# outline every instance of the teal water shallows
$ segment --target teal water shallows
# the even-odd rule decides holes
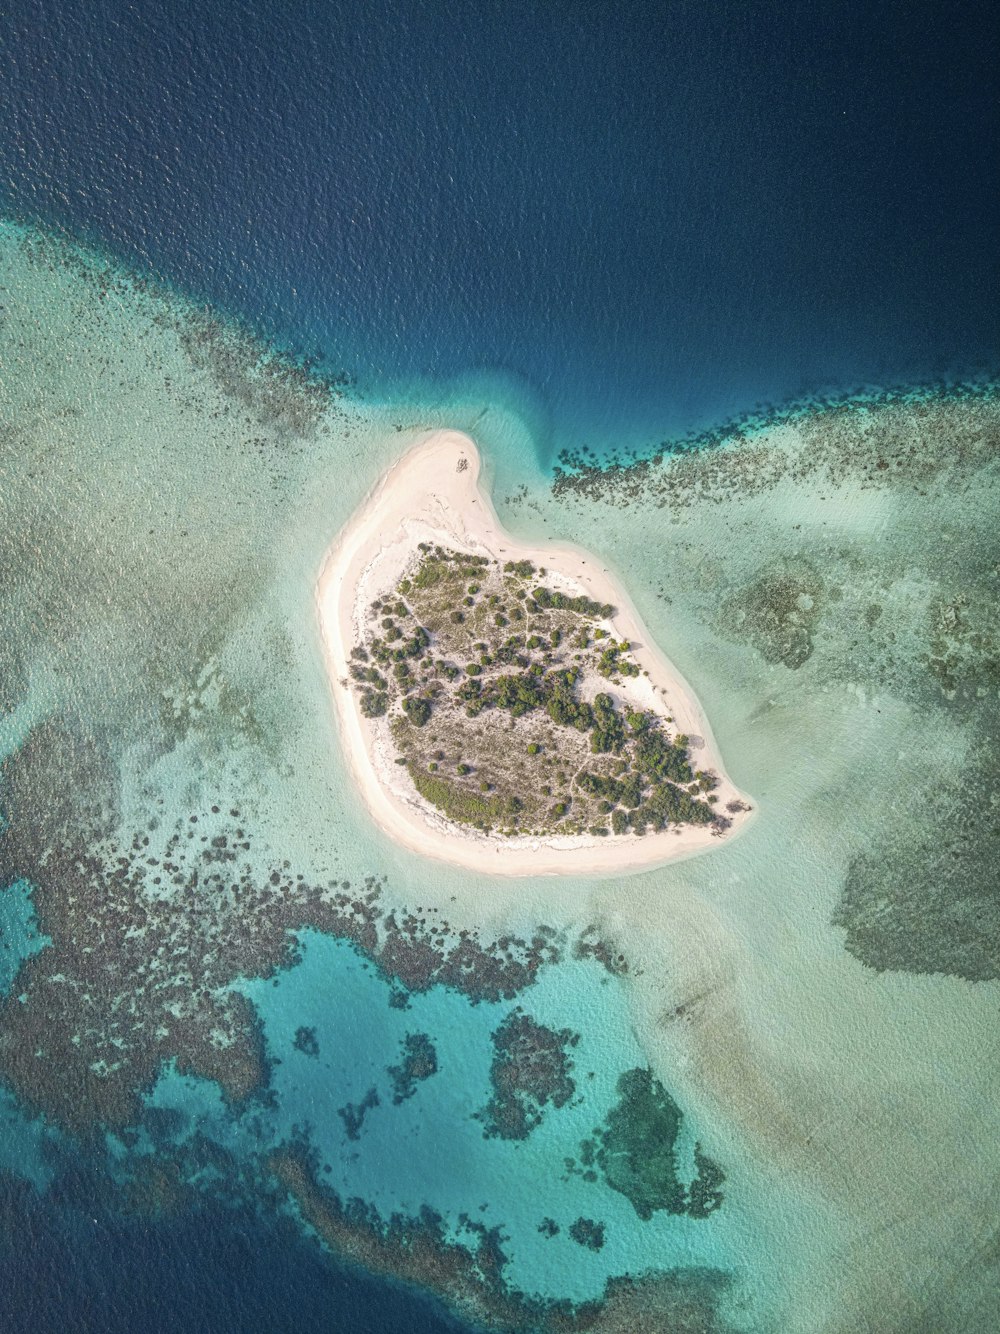
[[[331,538],[416,426],[480,419],[486,440],[510,442],[509,470],[526,434],[488,402],[378,411],[360,405],[179,298],[153,291],[86,252],[12,225],[0,246],[6,318],[0,331],[4,562],[2,650],[12,741],[2,769],[4,879],[29,880],[44,950],[23,960],[1,1014],[0,1075],[22,1106],[79,1140],[96,1176],[66,1178],[75,1150],[65,1146],[42,1210],[57,1219],[71,1200],[106,1225],[216,1202],[280,1217],[290,1199],[313,1232],[383,1277],[421,1282],[493,1321],[549,1320],[555,1302],[582,1306],[572,1321],[604,1321],[606,1280],[616,1307],[700,1311],[717,1324],[739,1215],[705,1185],[686,1118],[665,1186],[695,1187],[705,1218],[667,1204],[644,1222],[626,1192],[602,1186],[593,1141],[626,1063],[647,1069],[616,996],[605,1009],[593,931],[572,959],[586,916],[586,886],[534,884],[484,888],[398,851],[375,832],[346,777],[316,633],[312,583]],[[213,1108],[176,1136],[168,1103],[178,1084],[215,1091]],[[462,1151],[448,1159],[388,1150],[412,1134]],[[80,1184],[107,1178],[96,1154],[110,1154],[118,1195]],[[331,1232],[330,1211],[355,1199],[347,1231]],[[529,1062],[525,1088],[507,1086],[521,1060]],[[500,1128],[521,1121],[530,1137],[514,1141]],[[697,1127],[711,1157],[711,1127]]]
[[[990,1329],[998,1158],[992,765],[996,677],[996,398],[933,398],[828,410],[676,459],[549,484],[530,457],[531,432],[486,397],[366,406],[178,297],[149,289],[91,253],[9,226],[0,245],[5,320],[0,328],[2,672],[11,747],[2,770],[4,884],[27,881],[44,949],[25,958],[0,1009],[0,1076],[21,1109],[69,1137],[32,1218],[88,1217],[121,1228],[211,1208],[296,1229],[378,1275],[386,1293],[422,1283],[494,1327],[774,1329],[784,1331]],[[503,520],[521,533],[581,540],[623,574],[648,627],[703,699],[731,775],[757,802],[757,821],[732,845],[652,873],[602,882],[480,880],[409,857],[375,832],[350,785],[331,713],[314,620],[312,585],[326,546],[382,470],[418,429],[444,422],[474,430]]]
[[[31,897],[31,885],[22,880],[17,880],[5,887],[0,903],[0,995],[8,995],[22,963],[50,943],[47,939],[39,934]]]
[[[842,1219],[807,1249],[808,1291],[833,1293],[818,1326],[985,1330],[996,1324],[995,1216],[998,1056],[994,1017],[1000,971],[996,870],[1000,857],[996,786],[1000,659],[997,637],[1000,403],[994,389],[837,407],[718,441],[717,448],[607,471],[585,467],[556,482],[550,503],[509,522],[561,536],[582,532],[611,565],[635,571],[638,607],[662,646],[694,683],[720,740],[731,775],[758,799],[759,818],[744,839],[712,856],[669,870],[630,904],[603,895],[629,957],[646,961],[643,1041],[693,1077],[688,1093],[720,1105],[792,1175],[805,1171]],[[671,924],[649,939],[658,894],[669,894]],[[821,1275],[828,1264],[842,1272],[831,1285]],[[884,1313],[888,1282],[895,1284],[891,1315]]]
[[[45,1161],[45,1147],[53,1142],[53,1134],[36,1118],[32,1118],[5,1087],[0,1086],[0,1125],[4,1126],[0,1140],[0,1172],[16,1172],[42,1191],[51,1181],[52,1171]],[[0,997],[8,996],[23,962],[44,949],[49,941],[39,934],[31,897],[31,886],[22,879],[4,886],[0,894]]]
[[[594,961],[568,961],[549,968],[514,1001],[469,1003],[468,998],[440,985],[395,1005],[389,981],[349,944],[312,933],[303,941],[300,961],[273,981],[239,982],[261,1016],[271,1066],[270,1105],[235,1120],[211,1085],[181,1077],[174,1068],[162,1077],[148,1100],[153,1109],[176,1111],[179,1136],[210,1123],[214,1135],[239,1155],[258,1156],[306,1135],[318,1180],[344,1200],[361,1198],[386,1221],[395,1215],[416,1218],[428,1207],[442,1217],[449,1240],[470,1245],[481,1227],[496,1233],[504,1257],[504,1283],[534,1299],[593,1301],[615,1275],[690,1268],[729,1273],[746,1243],[746,1226],[719,1199],[705,1213],[689,1212],[686,1189],[697,1176],[694,1131],[684,1122],[673,1151],[684,1200],[654,1191],[654,1209],[642,1220],[633,1199],[609,1183],[609,1174],[595,1165],[592,1147],[620,1098],[619,1081],[626,1070],[649,1068],[632,1029],[621,985]],[[541,1077],[518,1083],[533,1055],[537,1073],[546,1067],[535,1041],[503,1072],[490,1072],[497,1055],[494,1037],[512,1014],[565,1037],[565,1098],[543,1094]],[[530,1131],[493,1122],[488,1113],[499,1088],[502,1097],[519,1098],[538,1115]],[[410,1038],[431,1054],[410,1080],[400,1080]],[[572,1232],[581,1217],[601,1226],[600,1246],[581,1244]]]

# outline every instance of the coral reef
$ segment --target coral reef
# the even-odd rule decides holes
[[[492,1034],[494,1053],[490,1074],[493,1097],[480,1114],[485,1124],[484,1136],[524,1140],[542,1122],[545,1106],[563,1107],[573,1095],[576,1086],[571,1074],[573,1066],[568,1050],[578,1043],[580,1035],[568,1029],[554,1030],[540,1023],[517,1007]]]

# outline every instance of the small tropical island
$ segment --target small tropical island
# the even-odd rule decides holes
[[[745,824],[751,806],[726,777],[697,702],[676,671],[652,645],[625,593],[592,557],[565,546],[526,547],[505,533],[479,484],[480,457],[471,439],[456,432],[436,432],[403,456],[380,482],[335,544],[316,586],[320,620],[341,731],[358,788],[382,829],[410,848],[469,868],[503,874],[606,874],[655,864],[704,849]]]

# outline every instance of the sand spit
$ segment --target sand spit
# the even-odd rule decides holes
[[[652,641],[623,587],[607,568],[581,548],[555,543],[537,547],[517,541],[503,530],[490,499],[479,484],[481,456],[471,438],[457,431],[436,431],[409,449],[380,479],[330,549],[316,586],[317,608],[339,729],[353,778],[374,820],[384,832],[411,850],[475,872],[515,876],[564,875],[616,875],[646,869],[709,849],[745,827],[752,812],[738,809],[725,833],[697,825],[640,836],[597,837],[592,835],[501,837],[459,829],[427,805],[414,789],[406,771],[397,766],[386,726],[373,726],[362,716],[355,693],[347,686],[350,649],[360,641],[366,608],[399,580],[419,541],[503,560],[528,559],[546,570],[546,581],[616,607],[610,626],[617,638],[631,641],[635,661],[648,675],[641,678],[645,707],[672,718],[680,731],[690,736],[693,761],[719,775],[718,809],[746,800],[727,777],[706,719],[691,688]]]

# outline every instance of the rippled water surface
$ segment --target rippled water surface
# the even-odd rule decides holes
[[[902,30],[887,8],[827,21],[678,7],[507,7],[393,6],[372,23],[314,7],[85,13],[69,3],[15,6],[0,91],[2,188],[9,219],[0,228],[0,1237],[3,1327],[12,1330],[456,1329],[985,1332],[996,1328],[997,1037],[998,442],[987,191],[965,164],[994,134],[976,79],[986,34],[919,10]],[[312,586],[327,546],[390,461],[423,431],[443,424],[474,435],[502,522],[522,536],[580,541],[621,574],[651,632],[699,693],[734,781],[757,802],[758,818],[741,838],[695,859],[630,878],[492,882],[412,857],[376,831],[351,787],[334,725],[315,622]]]

